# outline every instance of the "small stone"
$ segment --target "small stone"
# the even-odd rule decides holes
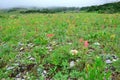
[[[43,70],[42,75],[43,76],[45,77],[47,75],[47,71],[45,70]]]
[[[53,47],[49,46],[46,48],[51,52],[53,49]]]
[[[95,51],[93,49],[89,49],[87,53],[89,53],[87,54],[91,53]]]
[[[4,78],[0,79],[3,80],[7,80]]]
[[[35,58],[31,57],[30,56],[29,60],[34,61],[35,61]]]
[[[67,44],[71,45],[73,43],[70,42]]]
[[[20,42],[17,44],[20,46],[24,46],[24,44]]]
[[[109,59],[107,60],[106,61],[107,64],[111,64],[113,62]]]
[[[24,80],[28,77],[25,75],[22,77],[25,78],[21,80]]]
[[[52,46],[56,46],[54,45],[58,44],[54,41],[52,41],[51,44]]]
[[[78,58],[76,61],[77,62],[79,62]]]
[[[71,61],[70,64],[70,68],[75,66],[75,62],[73,61]]]
[[[117,56],[113,55],[113,57],[112,55],[113,59],[117,59]]]
[[[11,70],[15,68],[13,67],[8,67],[7,70]]]
[[[114,62],[118,60],[116,59],[111,60],[114,61]]]
[[[20,49],[20,52],[24,50],[24,48],[22,46]]]
[[[23,80],[21,78],[17,78],[14,80]]]
[[[34,45],[33,43],[29,43],[27,46],[31,48],[35,46]]]
[[[79,58],[75,61],[78,62],[80,61],[80,58]]]
[[[48,71],[44,70],[43,73],[46,74],[47,72]]]
[[[95,41],[94,45],[99,46],[100,46],[100,43],[96,42]]]
[[[21,73],[20,73],[16,75],[16,78],[20,78],[21,77]]]

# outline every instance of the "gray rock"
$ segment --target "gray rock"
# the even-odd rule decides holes
[[[113,62],[109,59],[107,59],[106,62],[106,64],[111,64]]]
[[[8,67],[7,70],[11,70],[15,68],[11,66],[12,67]]]
[[[71,61],[70,64],[70,68],[74,67],[75,66],[75,62],[73,61]]]
[[[24,48],[22,46],[20,49],[20,52],[24,50]]]

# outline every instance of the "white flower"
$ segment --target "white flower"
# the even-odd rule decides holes
[[[78,53],[78,51],[76,50],[72,50],[69,52],[73,55],[77,55]]]

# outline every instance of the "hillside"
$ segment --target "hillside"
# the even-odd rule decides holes
[[[120,2],[116,2],[114,3],[110,3],[102,5],[97,6],[85,7],[81,8],[82,11],[91,12],[96,12],[97,11],[99,13],[119,13],[120,11]]]
[[[120,2],[115,2],[113,3],[109,3],[102,5],[96,6],[82,7],[83,8],[75,7],[59,7],[45,8],[15,8],[3,10],[0,10],[0,14],[2,12],[6,13],[5,12],[9,13],[13,12],[11,13],[17,13],[15,12],[19,13],[23,13],[21,14],[28,13],[52,13],[65,12],[63,13],[70,12],[83,12],[81,11],[85,12],[83,11],[87,12],[91,12],[106,13],[119,13],[120,11]]]

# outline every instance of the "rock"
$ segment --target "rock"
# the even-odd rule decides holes
[[[42,75],[43,76],[45,77],[47,75],[47,71],[45,70],[43,70]]]
[[[92,53],[96,50],[90,49],[89,49],[87,53],[88,54]]]
[[[113,59],[112,61],[114,62],[118,60],[119,59]]]
[[[75,66],[75,62],[73,61],[71,61],[70,64],[70,68],[74,67]]]
[[[11,70],[15,68],[13,67],[8,67],[7,70]]]
[[[21,77],[21,73],[20,73],[16,75],[16,78],[20,78]]]
[[[48,71],[44,70],[43,73],[46,74],[47,72]]]
[[[34,44],[33,43],[29,43],[27,46],[30,48],[34,47]]]
[[[57,45],[56,41],[53,41],[49,43],[53,46],[56,46]]]
[[[93,44],[96,46],[100,46],[100,43],[96,42]]]
[[[113,62],[109,59],[107,59],[106,62],[106,64],[111,64]]]
[[[113,55],[112,58],[114,59],[118,59],[117,56]]]
[[[22,47],[20,46],[24,46],[24,44],[20,42],[19,41],[18,46]]]
[[[54,49],[53,48],[52,46],[48,46],[47,48],[50,52]]]
[[[20,52],[24,50],[24,48],[22,46],[20,49]]]
[[[23,80],[21,78],[17,78],[14,80]]]
[[[26,79],[19,78],[14,79],[17,80],[24,80]]]
[[[28,57],[29,60],[34,61],[35,61],[35,58],[34,58],[30,56],[31,57]]]
[[[72,42],[67,43],[70,45],[72,45]]]
[[[75,61],[78,62],[80,61],[80,58],[79,58]]]
[[[107,55],[106,58],[107,60],[111,60],[113,62],[118,60],[118,57],[115,55]]]
[[[7,80],[4,78],[0,79],[3,80]]]

